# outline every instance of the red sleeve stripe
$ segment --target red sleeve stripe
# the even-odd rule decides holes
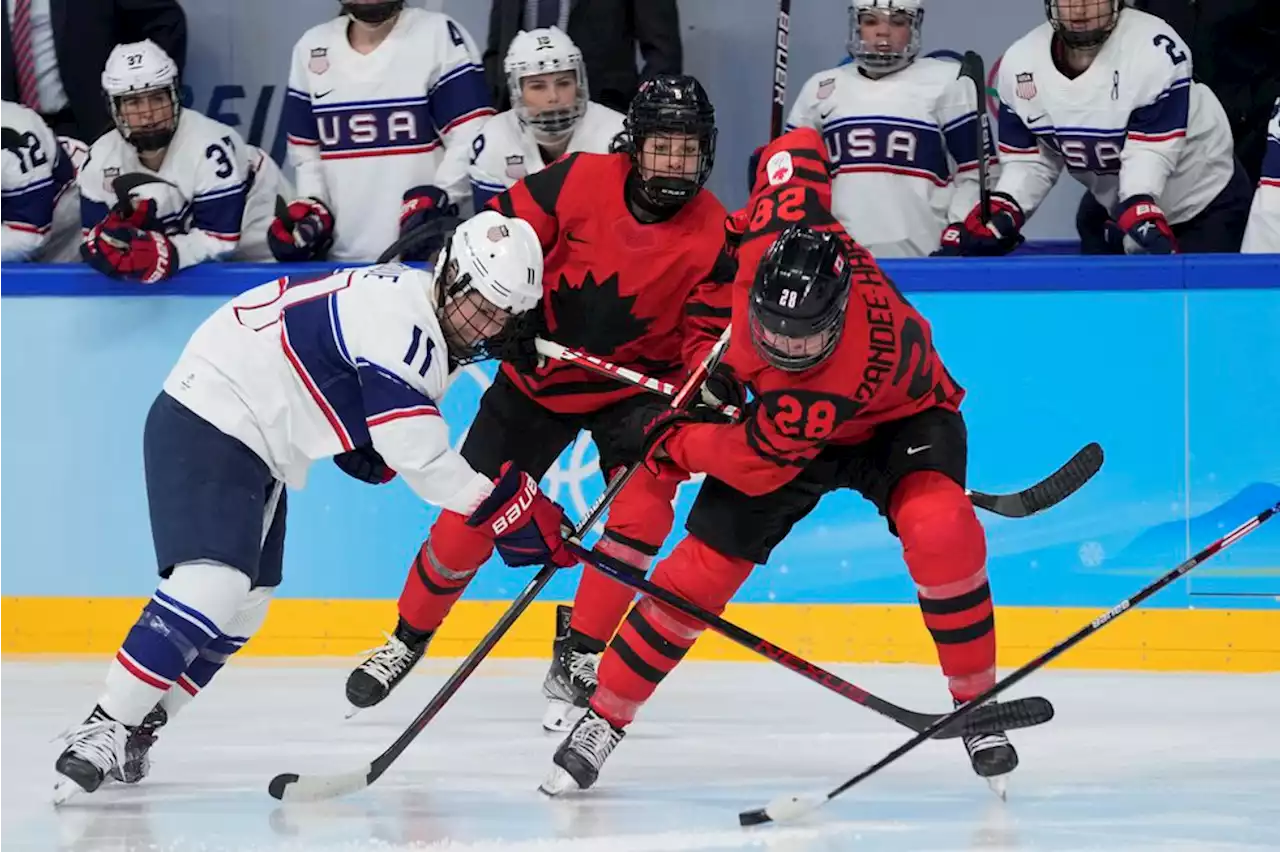
[[[433,406],[416,406],[409,408],[392,410],[367,418],[367,424],[371,427],[388,423],[399,419],[422,416],[441,416],[439,410]]]
[[[1127,134],[1129,139],[1135,141],[1153,143],[1163,142],[1186,136],[1186,130],[1184,129],[1161,134],[1148,134],[1131,131]]]
[[[284,353],[287,359],[334,431],[343,450],[353,449],[354,443],[337,414],[319,389],[295,352],[288,338],[288,323],[281,322],[281,340]]]

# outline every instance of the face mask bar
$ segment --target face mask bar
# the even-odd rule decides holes
[[[160,150],[168,146],[176,131],[181,106],[176,83],[170,85],[128,92],[108,98],[113,122],[123,137],[140,152],[148,152]],[[159,123],[165,119],[155,119],[152,109],[153,120],[140,129],[133,128],[125,119],[123,107],[124,100],[146,96],[161,90],[168,95],[169,105],[169,120],[164,125]]]
[[[847,51],[858,66],[872,74],[887,74],[901,69],[912,63],[921,51],[924,10],[920,9],[913,12],[901,9],[870,10],[866,8],[850,7],[850,34]],[[861,33],[861,15],[887,14],[892,18],[905,15],[911,19],[911,33],[908,43],[902,51],[881,51],[880,44],[863,41]]]

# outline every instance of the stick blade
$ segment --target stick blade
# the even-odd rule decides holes
[[[772,822],[785,822],[795,820],[812,813],[828,801],[828,796],[824,792],[781,796],[768,803],[765,807],[744,811],[739,814],[739,821],[742,826],[760,825]]]
[[[1086,484],[1102,467],[1104,460],[1103,448],[1097,443],[1092,442],[1080,450],[1058,470],[1042,481],[1022,491],[1012,494],[996,495],[974,492],[970,495],[974,504],[983,509],[1005,517],[1018,518],[1030,516],[1057,504]]]
[[[283,773],[276,776],[269,782],[268,793],[275,799],[287,802],[314,802],[335,798],[368,787],[372,766],[360,771],[335,775],[300,776],[295,773]]]
[[[965,52],[961,60],[958,77],[966,77],[973,80],[978,81],[979,85],[985,88],[985,63],[981,55],[975,51],[970,50]]]

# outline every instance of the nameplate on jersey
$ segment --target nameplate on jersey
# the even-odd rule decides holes
[[[823,133],[829,157],[836,167],[837,174],[868,172],[883,172],[927,179],[938,185],[947,185],[950,175],[942,135],[937,126],[921,121],[889,116],[862,116],[846,118],[827,124]]]
[[[322,158],[331,159],[354,157],[425,153],[436,149],[440,143],[429,115],[427,97],[313,105],[312,110],[316,123]]]

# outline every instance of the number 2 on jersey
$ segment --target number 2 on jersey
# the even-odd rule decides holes
[[[773,419],[780,432],[789,437],[802,437],[808,440],[821,440],[829,437],[834,430],[836,417],[835,405],[829,400],[820,399],[811,402],[807,406],[795,397],[788,394],[777,398],[778,410]]]
[[[751,231],[756,232],[766,229],[774,218],[790,223],[797,223],[803,219],[805,191],[803,187],[794,186],[783,189],[778,195],[776,203],[773,196],[762,196],[754,208],[749,226]]]

